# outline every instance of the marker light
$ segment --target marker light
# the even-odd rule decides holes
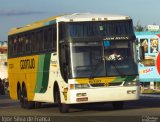
[[[89,84],[70,84],[70,89],[82,89],[89,88]]]

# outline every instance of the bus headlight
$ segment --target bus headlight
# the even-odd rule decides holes
[[[89,84],[70,84],[70,89],[82,89],[89,88]]]
[[[137,91],[135,90],[127,90],[127,94],[136,94]]]

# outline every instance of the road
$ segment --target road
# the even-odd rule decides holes
[[[75,121],[79,120],[85,122],[92,121],[97,122],[101,122],[105,121],[104,119],[112,120],[116,119],[117,120],[121,120],[122,118],[122,121],[127,119],[127,121],[130,119],[134,121],[134,119],[137,120],[142,121],[143,119],[147,120],[154,119],[154,122],[156,122],[160,121],[160,97],[148,96],[141,96],[140,100],[136,101],[131,101],[125,102],[124,109],[120,110],[115,110],[113,109],[111,104],[96,104],[86,105],[80,106],[76,105],[71,106],[70,112],[68,113],[60,113],[57,106],[52,104],[43,104],[41,108],[27,110],[29,109],[24,109],[20,108],[19,103],[18,101],[14,101],[10,99],[8,95],[2,96],[1,94],[0,99],[0,121],[9,122],[11,122],[6,120],[18,121],[20,119],[24,119],[22,118],[13,118],[13,116],[16,117],[21,116],[21,117],[25,116],[34,117],[44,117],[48,116],[51,117],[50,122],[53,118],[55,121],[55,119],[59,122],[62,118],[67,120],[67,122],[70,121]],[[12,117],[10,118],[4,118],[6,117]],[[28,119],[27,117],[27,121],[29,121]],[[36,121],[40,121],[38,120],[36,119]],[[145,122],[149,122],[151,121],[147,121]],[[46,120],[44,121],[47,121],[47,117]],[[24,120],[26,119],[25,117]]]

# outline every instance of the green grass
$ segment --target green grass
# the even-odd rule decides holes
[[[160,94],[160,91],[158,90],[148,89],[144,89],[142,92],[142,94]]]

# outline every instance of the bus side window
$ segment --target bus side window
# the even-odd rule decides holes
[[[25,35],[26,41],[25,39],[26,43],[26,48],[25,46],[26,50],[25,48],[26,54],[29,54],[31,51],[31,37],[30,33],[28,33]]]
[[[56,51],[56,47],[57,35],[57,29],[55,25],[53,27],[53,41],[52,46],[53,44],[52,48],[55,52]]]
[[[44,51],[44,42],[45,44],[44,39],[44,31],[42,30],[40,30],[40,39],[41,37],[40,42],[40,51]]]
[[[32,43],[31,41],[32,44],[31,49],[32,47],[32,52],[35,52],[35,45],[36,47],[35,38],[35,33],[33,31],[31,34],[31,39]]]
[[[13,44],[13,55],[16,56],[17,54],[17,43],[18,39],[16,38],[15,37]]]
[[[40,52],[44,50],[43,49],[42,46],[44,42],[43,39],[43,32],[44,31],[40,30],[38,32],[37,30],[36,37],[37,46],[36,44],[37,49],[36,47],[36,52]]]
[[[8,46],[11,48],[8,48],[8,57],[12,57],[13,53],[13,48],[14,44],[13,46],[14,38],[15,37],[9,37],[8,40]]]
[[[53,29],[51,28],[49,28],[48,33],[49,38],[48,45],[49,50],[51,50],[53,47]]]
[[[44,32],[44,50],[47,50],[48,44],[48,29],[45,29]]]

